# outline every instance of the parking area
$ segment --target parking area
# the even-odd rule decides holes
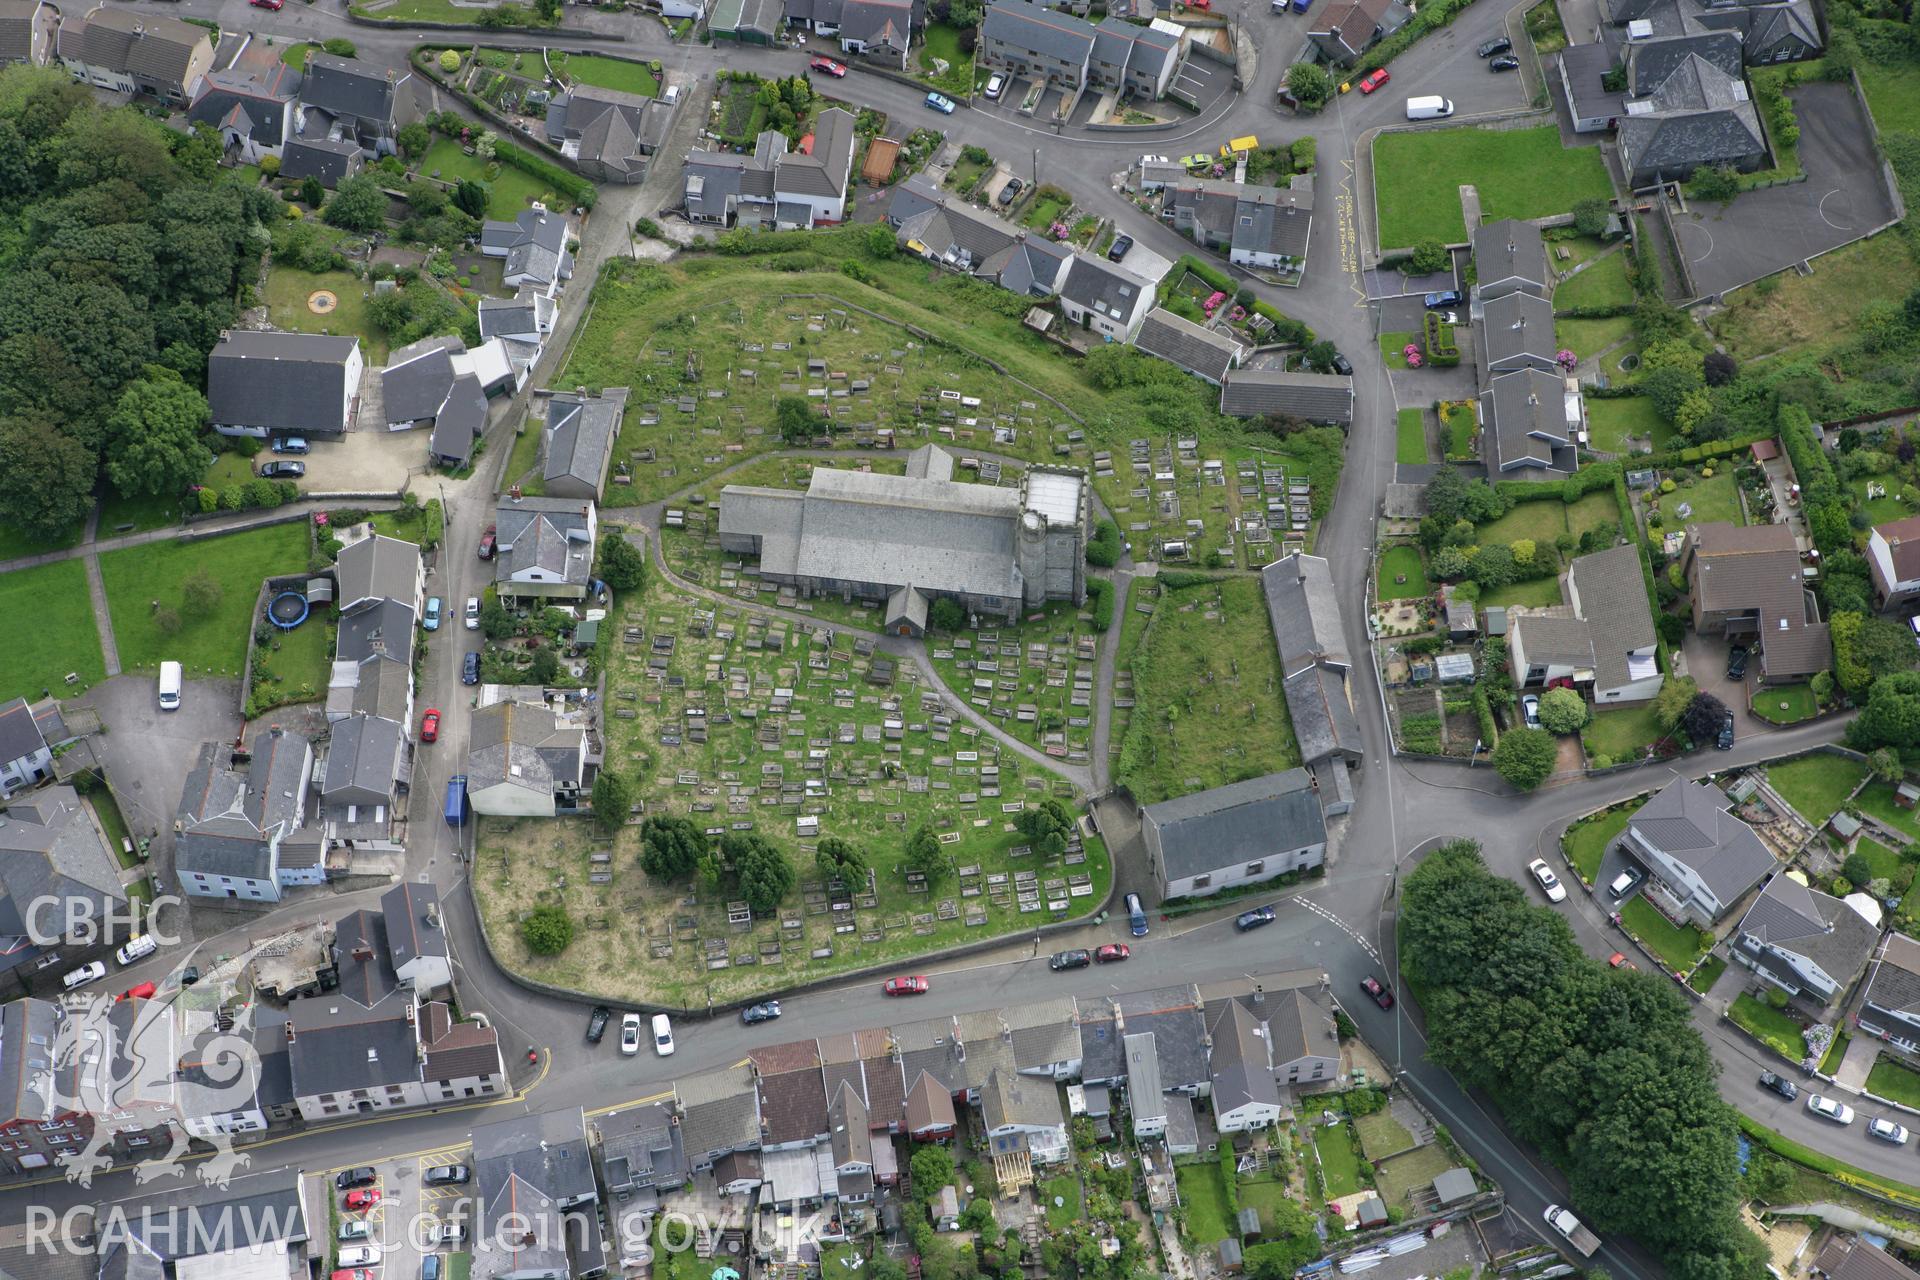
[[[1645,881],[1647,870],[1645,866],[1626,852],[1621,842],[1616,840],[1606,851],[1594,882],[1593,893],[1596,903],[1609,913],[1616,913],[1638,893]],[[1629,870],[1636,871],[1638,878],[1628,892],[1616,899],[1608,889],[1622,873]]]
[[[447,1275],[447,1257],[469,1243],[474,1211],[472,1183],[449,1185],[426,1185],[427,1170],[440,1166],[468,1164],[471,1148],[461,1146],[373,1164],[376,1179],[370,1188],[340,1189],[329,1173],[327,1191],[338,1207],[341,1234],[365,1232],[365,1240],[335,1240],[335,1250],[352,1243],[368,1243],[380,1251],[380,1266],[384,1275],[409,1278],[421,1276],[426,1255],[439,1255],[442,1276]],[[464,1233],[460,1242],[439,1242],[443,1227],[457,1227]],[[378,1192],[369,1207],[354,1197],[361,1190]]]
[[[1728,204],[1697,205],[1675,219],[1675,230],[1698,297],[1719,295],[1861,237],[1893,218],[1894,212],[1874,150],[1867,114],[1846,85],[1815,81],[1798,87],[1793,95],[1801,131],[1798,153],[1808,181],[1744,193]]]
[[[1770,730],[1773,726],[1751,715],[1748,706],[1758,665],[1757,660],[1750,660],[1745,678],[1738,680],[1728,679],[1727,668],[1731,644],[1724,636],[1704,636],[1689,630],[1682,647],[1688,675],[1696,681],[1700,690],[1718,698],[1735,713],[1736,737]]]
[[[1185,102],[1192,102],[1199,113],[1204,115],[1210,107],[1232,88],[1233,69],[1228,65],[1190,53],[1178,70],[1169,90],[1170,94]]]

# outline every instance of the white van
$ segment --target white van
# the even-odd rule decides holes
[[[121,966],[128,966],[153,954],[157,949],[157,944],[151,936],[143,934],[133,938],[117,950],[116,959]]]
[[[1450,100],[1436,95],[1409,98],[1406,102],[1406,117],[1410,120],[1421,120],[1445,118],[1454,114],[1454,106]]]
[[[181,700],[183,673],[181,663],[174,661],[163,661],[160,665],[158,688],[159,707],[168,712],[179,708]]]

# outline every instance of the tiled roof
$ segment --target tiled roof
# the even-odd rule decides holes
[[[1230,373],[1221,392],[1220,411],[1229,416],[1247,418],[1282,415],[1307,421],[1340,424],[1351,423],[1353,412],[1353,390],[1351,377],[1310,373],[1239,369]]]
[[[1628,544],[1573,559],[1569,569],[1569,580],[1581,613],[1591,630],[1597,685],[1603,689],[1621,687],[1634,679],[1628,665],[1628,654],[1654,647],[1657,639],[1645,581],[1643,565],[1637,544]]]
[[[1676,778],[1650,799],[1628,819],[1628,827],[1669,857],[1691,869],[1720,903],[1731,906],[1776,866],[1776,860],[1750,827],[1732,813],[1726,795],[1708,783]]]

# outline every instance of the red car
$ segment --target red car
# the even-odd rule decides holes
[[[436,741],[440,722],[440,712],[434,708],[428,708],[423,716],[420,731],[420,742],[429,743]]]
[[[1394,997],[1388,988],[1371,974],[1361,980],[1360,987],[1380,1009],[1391,1009],[1394,1004]]]
[[[491,560],[495,555],[497,539],[496,528],[495,524],[489,524],[479,541],[478,554],[481,560]]]
[[[154,982],[148,981],[136,985],[120,995],[116,1000],[123,1001],[138,999],[153,999],[157,993],[157,987]]]
[[[1130,957],[1130,948],[1125,944],[1104,944],[1096,950],[1094,957],[1097,963],[1107,963],[1125,961]]]
[[[1364,95],[1370,94],[1386,83],[1390,78],[1386,68],[1379,68],[1361,80],[1358,86],[1360,92]]]
[[[277,11],[283,8],[285,0],[250,0],[251,4],[256,7],[260,7],[271,10]]]
[[[927,978],[920,976],[905,976],[889,979],[884,986],[884,993],[889,996],[917,995],[927,993],[930,989],[930,984]]]
[[[344,1201],[345,1208],[350,1211],[363,1211],[373,1208],[381,1201],[381,1191],[377,1188],[365,1188],[352,1191],[347,1194]]]
[[[1610,966],[1617,969],[1622,968],[1637,970],[1637,966],[1621,952],[1615,952],[1609,958]]]
[[[814,57],[809,64],[809,70],[824,72],[836,78],[845,78],[848,69],[843,65],[825,57]]]
[[[331,1273],[330,1280],[375,1280],[375,1273],[365,1268],[338,1269]]]

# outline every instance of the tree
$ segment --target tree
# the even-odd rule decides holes
[[[1065,853],[1067,838],[1073,833],[1074,819],[1066,805],[1056,798],[1048,797],[1032,807],[1022,811],[1016,819],[1016,826],[1037,852],[1050,858]]]
[[[646,566],[646,554],[617,530],[608,530],[600,541],[600,550],[596,572],[598,577],[616,591],[636,591],[644,585]]]
[[[1296,63],[1288,69],[1286,80],[1287,89],[1301,109],[1310,112],[1319,110],[1330,100],[1333,90],[1333,82],[1326,70],[1317,64],[1309,63]]]
[[[550,24],[558,21],[561,13],[562,0],[535,0],[535,11],[542,21]]]
[[[204,617],[217,608],[223,596],[223,585],[204,568],[200,567],[192,571],[182,582],[182,600],[188,611],[196,617]]]
[[[1864,852],[1857,851],[1848,856],[1842,864],[1841,875],[1854,885],[1863,887],[1874,879],[1874,871],[1872,862]]]
[[[452,205],[466,215],[476,219],[484,219],[489,209],[490,191],[487,185],[477,180],[461,179],[450,196]]]
[[[1730,202],[1740,191],[1740,178],[1738,172],[1728,165],[1696,170],[1689,185],[1691,193],[1696,201]]]
[[[658,879],[672,879],[690,874],[708,849],[706,835],[687,817],[648,816],[642,823],[640,864],[648,876]]]
[[[1302,360],[1309,368],[1322,373],[1330,372],[1335,357],[1338,353],[1337,349],[1331,341],[1322,339],[1307,347],[1302,356]]]
[[[1451,264],[1450,254],[1445,245],[1436,239],[1425,239],[1416,244],[1408,260],[1408,269],[1411,274],[1420,275],[1436,274],[1447,270]]]
[[[92,504],[91,492],[97,464],[93,451],[78,440],[60,432],[49,419],[34,418],[0,418],[0,520],[37,541],[53,541],[70,533],[86,516]]]
[[[934,600],[929,607],[929,626],[933,629],[946,632],[958,632],[966,623],[966,610],[958,601],[950,597],[943,596]]]
[[[1575,229],[1582,235],[1596,237],[1605,233],[1611,212],[1609,201],[1596,197],[1578,200],[1572,208]]]
[[[930,885],[939,883],[948,869],[949,861],[942,855],[940,842],[929,824],[923,823],[910,834],[905,847],[904,867],[922,873]]]
[[[868,864],[863,852],[845,839],[830,836],[821,839],[815,847],[816,866],[821,875],[829,879],[839,879],[851,887],[864,879]]]
[[[1897,752],[1887,747],[1881,747],[1870,752],[1867,759],[1868,768],[1876,778],[1892,783],[1903,781],[1905,774],[1904,766]]]
[[[300,181],[299,199],[310,208],[319,208],[325,200],[325,187],[316,176],[307,176]]]
[[[490,640],[503,640],[511,636],[516,628],[514,619],[495,594],[489,593],[483,597],[480,618],[480,630]]]
[[[963,29],[975,28],[980,25],[983,15],[983,6],[980,0],[950,0],[948,21],[952,26]]]
[[[1531,791],[1545,781],[1553,772],[1557,759],[1557,746],[1552,735],[1541,729],[1515,729],[1502,735],[1493,753],[1493,763],[1496,770],[1509,784],[1522,791]]]
[[[897,241],[893,230],[885,224],[875,224],[867,234],[867,247],[870,254],[877,259],[886,260],[896,256],[898,249]]]
[[[1677,677],[1669,676],[1653,700],[1652,709],[1657,722],[1665,733],[1671,733],[1678,728],[1686,711],[1699,691],[1697,682],[1692,677]]]
[[[528,671],[528,677],[531,683],[543,686],[555,684],[560,672],[560,665],[555,650],[549,646],[543,646],[534,652]]]
[[[384,226],[387,209],[387,198],[377,179],[370,174],[360,173],[339,182],[332,199],[323,208],[323,218],[327,223],[344,229],[366,233],[378,231]]]
[[[1900,672],[1875,683],[1859,716],[1848,726],[1847,742],[1857,749],[1868,750],[1886,746],[1907,752],[1920,746],[1920,672]]]
[[[943,1146],[927,1144],[915,1144],[909,1168],[914,1193],[923,1203],[931,1200],[941,1187],[954,1185],[956,1181],[956,1166],[951,1152]]]
[[[764,837],[750,833],[731,833],[721,839],[722,859],[731,864],[740,895],[757,915],[766,915],[775,911],[794,885],[796,878],[794,868],[783,852]]]
[[[816,433],[818,421],[812,409],[804,398],[795,396],[782,396],[776,401],[775,410],[776,425],[783,442],[791,445],[809,442]]]
[[[1688,705],[1679,724],[1683,732],[1698,745],[1712,742],[1720,732],[1728,713],[1727,705],[1714,695],[1703,691],[1697,694]]]
[[[1574,690],[1562,687],[1548,690],[1540,699],[1539,719],[1547,731],[1556,735],[1573,734],[1583,728],[1590,717],[1589,709],[1584,699]]]
[[[457,50],[447,49],[442,51],[437,60],[439,68],[443,73],[451,73],[457,71],[461,64],[461,56]]]
[[[106,424],[106,472],[113,485],[125,496],[173,497],[181,493],[205,472],[209,453],[200,438],[208,419],[207,400],[172,370],[150,365],[147,376],[128,384]]]
[[[1703,375],[1708,387],[1718,387],[1731,384],[1737,375],[1739,366],[1733,356],[1717,350],[1706,353],[1703,360]]]
[[[614,770],[603,765],[596,778],[591,794],[591,798],[595,821],[602,831],[611,834],[625,824],[631,805],[631,784]]]
[[[573,939],[575,926],[565,908],[556,904],[546,904],[534,908],[522,923],[523,941],[531,953],[541,956],[552,956],[564,951]]]

